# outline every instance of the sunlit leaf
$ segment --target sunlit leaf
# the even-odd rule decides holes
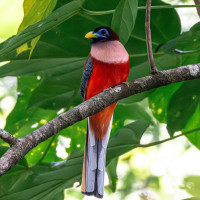
[[[196,199],[200,198],[200,190],[199,192],[200,184],[200,176],[187,176],[189,177],[185,177],[184,180],[184,184],[182,188],[186,190],[189,193],[194,196],[196,197],[194,199],[198,198]]]
[[[0,57],[2,57],[6,55],[18,47],[27,42],[44,33],[50,29],[54,27],[68,19],[77,13],[80,9],[82,3],[78,0],[69,3],[61,7],[56,10],[46,18],[30,26],[16,36],[9,39],[0,45]]]
[[[18,33],[19,33],[28,27],[28,26],[33,24],[48,16],[53,10],[57,2],[57,0],[44,0],[46,1],[36,0],[31,1],[27,0],[24,0],[23,5],[24,12],[24,16],[23,20],[18,29]],[[32,40],[29,48],[27,43],[17,48],[17,54],[19,54],[26,50],[30,49],[30,56],[32,52],[37,43],[40,38],[40,35]]]

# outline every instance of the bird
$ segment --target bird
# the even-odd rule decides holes
[[[121,43],[118,34],[114,32],[111,28],[105,26],[101,26],[86,34],[85,37],[91,41],[91,50],[86,60],[81,80],[80,92],[84,101],[89,99],[105,90],[108,90],[119,84],[127,81],[130,68],[130,58],[128,53],[125,48]],[[103,198],[104,192],[104,181],[106,161],[106,152],[111,130],[113,118],[113,113],[116,107],[116,102],[115,102],[98,113],[92,116],[88,117],[87,126],[87,131],[85,145],[83,165],[82,176],[82,181],[81,192],[85,195],[92,195],[98,198]]]

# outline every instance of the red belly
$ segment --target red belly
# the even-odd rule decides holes
[[[123,82],[127,81],[130,68],[130,61],[129,59],[126,63],[116,64],[105,63],[95,60],[93,57],[93,71],[88,82],[86,94],[86,100],[94,96],[103,91],[103,90],[108,88],[113,87]],[[97,140],[101,141],[103,137],[106,133],[113,113],[116,106],[116,102],[106,108],[102,111],[89,118],[90,122],[90,128],[95,135]]]

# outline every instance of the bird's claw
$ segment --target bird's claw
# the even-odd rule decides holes
[[[113,89],[111,88],[110,86],[109,88],[102,90],[105,91],[109,91]]]
[[[125,84],[128,88],[130,85],[130,83],[128,82],[122,82],[122,84]]]

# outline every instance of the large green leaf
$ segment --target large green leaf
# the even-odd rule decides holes
[[[57,2],[57,0],[48,0],[44,1],[36,0],[31,1],[27,0],[24,0],[23,5],[24,13],[24,17],[22,22],[19,27],[18,32],[19,33],[29,26],[41,20],[42,19],[47,17],[53,10]],[[40,38],[40,35],[32,40],[29,48],[27,43],[24,44],[16,50],[19,55],[20,53],[29,49],[30,49],[30,56],[32,52],[37,43]]]
[[[19,60],[13,61],[1,67],[1,70],[0,68],[1,73],[0,77],[9,76],[23,76],[40,75],[44,75],[53,77],[58,76],[56,77],[61,76],[64,74],[70,73],[75,70],[82,68],[84,64],[85,58],[53,58],[49,59],[39,59],[23,60]]]
[[[112,136],[110,140],[108,145],[107,156],[107,161],[109,161],[118,156],[124,154],[124,153],[129,151],[135,147],[140,143],[140,140],[146,129],[147,129],[149,125],[150,124],[144,121],[136,121],[132,123],[119,130],[119,132]]]
[[[198,200],[200,197],[200,190],[199,192],[200,184],[200,176],[196,176],[192,175],[194,176],[188,176],[184,178],[184,181],[182,189],[184,189],[189,193],[194,196],[195,196],[195,198],[191,198],[191,199]]]
[[[56,26],[61,23],[70,18],[74,15],[77,14],[80,9],[82,4],[80,0],[75,0],[61,7],[56,10],[46,18],[30,26],[23,31],[17,35],[7,40],[3,43],[0,46],[0,57],[2,57],[8,54],[12,51],[16,49],[16,48],[42,34]]]
[[[40,165],[27,170],[23,170],[23,174],[27,174],[27,178],[12,188],[6,188],[7,190],[4,194],[0,196],[0,200],[8,200],[13,199],[20,200],[24,199],[25,200],[29,199],[32,200],[49,200],[53,199],[55,195],[56,195],[65,189],[73,186],[73,183],[81,180],[81,174],[83,158],[83,153],[79,151],[75,151],[77,152],[73,152],[66,162],[59,163],[45,164]],[[13,175],[10,171],[5,176]],[[8,178],[6,182],[10,182]]]
[[[153,91],[153,90],[149,91],[148,91],[133,95],[127,98],[120,100],[119,103],[123,105],[130,104],[142,101],[144,99],[150,95]]]
[[[3,176],[0,179],[0,196],[4,195],[8,192],[7,191],[11,190],[16,187],[23,182],[27,178],[29,174],[27,162],[26,161],[24,157],[21,161],[8,172]],[[0,146],[0,158],[9,148],[4,146]]]
[[[175,54],[174,50],[177,49],[181,51],[183,51],[184,52],[180,54],[182,58],[182,62],[181,65],[185,65],[198,63],[200,62],[200,58],[199,53],[200,47],[199,43],[200,39],[199,32],[200,34],[200,24],[199,22],[193,26],[189,31],[183,33],[177,37],[172,40],[169,41],[160,48],[166,53],[168,53]]]
[[[183,129],[188,121],[195,111],[200,100],[200,89],[199,84],[200,86],[200,80],[194,80],[192,81],[188,81],[182,84],[182,85],[173,95],[168,105],[167,114],[167,127],[168,131],[171,136],[173,135],[175,131],[179,131]]]
[[[116,8],[112,19],[111,28],[112,28],[119,34],[121,42],[124,44],[127,42],[132,32],[134,27],[137,14],[137,10],[138,2],[137,0],[121,0]]]
[[[187,122],[186,126],[184,127],[183,132],[184,132],[198,128],[200,128],[200,104],[199,104],[196,109],[193,115],[189,119]],[[186,135],[186,136],[192,144],[198,148],[200,151],[200,131],[194,131],[196,132]]]
[[[166,123],[167,121],[167,111],[168,105],[172,97],[172,96],[175,92],[177,90],[181,87],[182,83],[177,83],[175,84],[174,84],[167,86],[156,89],[155,91],[150,94],[149,99],[149,106],[152,111],[152,112],[154,116],[158,121],[162,123]]]
[[[143,106],[139,104],[133,103],[134,104],[122,105],[121,104],[117,105],[117,106],[114,113],[113,122],[112,133],[113,133],[117,132],[120,128],[124,127],[124,123],[128,121],[141,120],[145,121],[154,126],[154,123],[152,118],[150,115]]]
[[[183,33],[177,37],[175,39],[171,40],[164,45],[162,47],[163,51],[166,52],[173,53],[174,49],[177,49],[185,51],[196,50],[200,48],[200,43],[199,45],[200,39],[200,22],[198,22],[188,31]]]

